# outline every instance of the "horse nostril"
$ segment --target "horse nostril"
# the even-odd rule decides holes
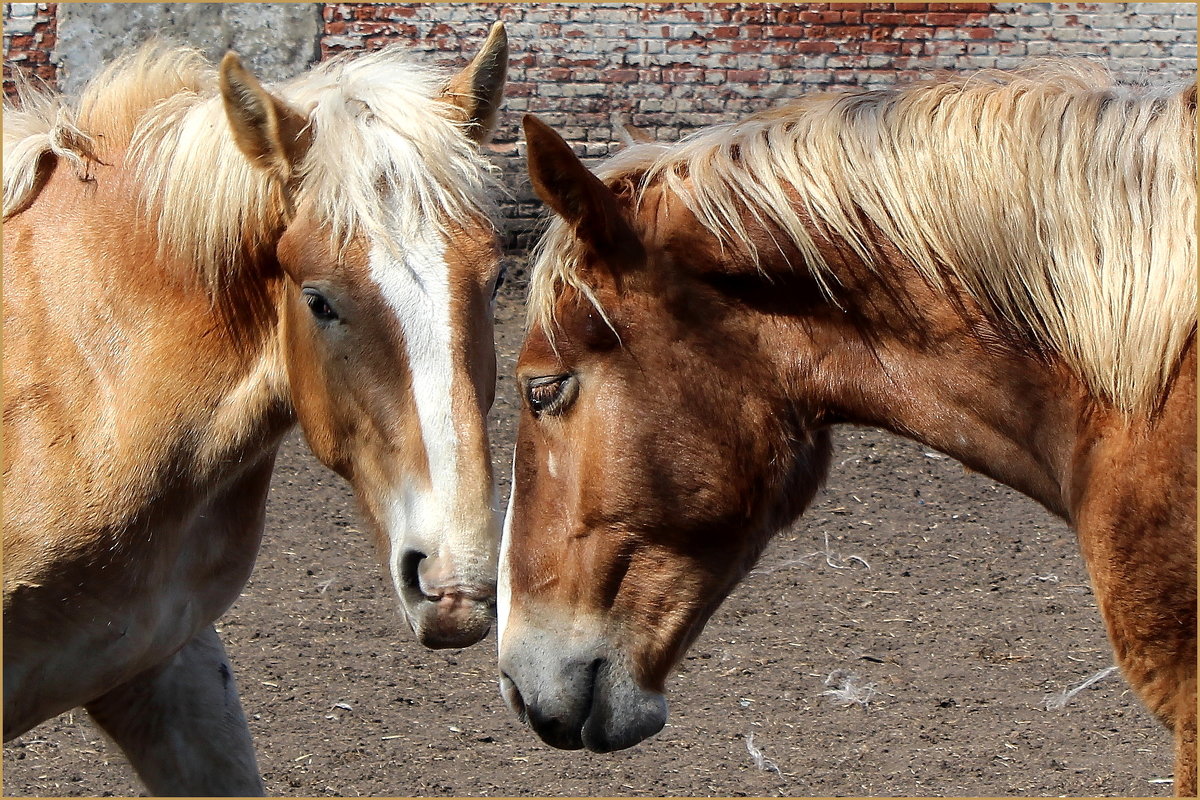
[[[427,557],[424,553],[414,550],[407,550],[401,558],[400,568],[401,580],[405,588],[420,591],[419,565]]]

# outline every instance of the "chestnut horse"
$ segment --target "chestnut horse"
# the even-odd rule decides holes
[[[540,246],[531,277],[529,326],[517,370],[524,397],[499,577],[500,669],[506,700],[553,746],[607,751],[632,746],[664,726],[667,674],[776,531],[793,522],[809,503],[830,462],[828,427],[841,422],[874,425],[922,442],[1032,497],[1075,527],[1120,667],[1140,696],[1177,737],[1176,789],[1195,793],[1196,629],[1195,90],[1123,86],[1095,66],[1042,66],[1021,71],[945,78],[900,89],[810,96],[793,105],[701,132],[674,145],[636,144],[592,175],[558,136],[532,116],[525,121],[532,186],[558,215]]]
[[[405,615],[422,643],[431,647],[462,647],[482,639],[493,619],[499,519],[485,423],[496,386],[491,304],[500,261],[492,220],[492,172],[477,148],[492,126],[503,91],[508,51],[504,30],[497,25],[475,59],[457,76],[409,63],[398,48],[327,62],[269,92],[230,53],[216,71],[194,50],[151,45],[120,59],[93,80],[76,106],[52,94],[25,90],[22,109],[4,109],[4,739],[81,704],[126,754],[152,794],[246,795],[263,793],[248,729],[214,622],[234,601],[251,573],[262,533],[269,480],[281,438],[298,420],[317,458],[349,481],[377,537]]]

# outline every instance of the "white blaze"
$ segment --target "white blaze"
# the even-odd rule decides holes
[[[402,258],[381,243],[373,243],[369,257],[370,278],[379,286],[381,295],[395,313],[402,330],[411,378],[411,384],[429,469],[430,489],[426,492],[409,480],[394,488],[383,520],[391,545],[390,569],[398,592],[401,587],[400,562],[406,547],[413,547],[432,557],[442,548],[439,541],[429,541],[426,537],[455,530],[446,517],[447,506],[458,493],[457,453],[459,444],[452,411],[452,385],[454,370],[451,347],[452,330],[449,279],[444,243],[436,231],[429,231],[423,236],[406,241]]]
[[[504,634],[511,603],[511,587],[508,560],[508,553],[510,545],[514,503],[517,489],[515,479],[515,453],[510,486],[510,496],[505,515],[500,546],[497,582],[497,596],[496,600],[497,622],[497,646],[498,652],[502,652]]]

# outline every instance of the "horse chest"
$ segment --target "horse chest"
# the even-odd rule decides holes
[[[162,510],[124,534],[129,541],[144,538],[162,546],[69,565],[43,580],[11,583],[5,587],[4,664],[6,738],[17,734],[48,717],[90,701],[166,659],[232,605],[251,572],[261,537],[266,494],[273,458],[269,457],[199,502]]]

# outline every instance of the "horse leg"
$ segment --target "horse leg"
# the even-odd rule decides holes
[[[1136,520],[1113,513],[1100,525],[1079,525],[1080,541],[1118,665],[1139,697],[1175,736],[1175,791],[1178,796],[1196,796],[1196,732],[1197,668],[1195,548],[1189,533],[1175,536],[1138,526]],[[1128,502],[1124,508],[1138,507]]]
[[[265,790],[258,771],[250,734],[240,703],[227,656],[213,626],[200,632],[169,660],[84,706],[96,722],[121,748],[153,796],[262,796]]]
[[[1180,708],[1176,716],[1175,785],[1176,794],[1181,797],[1197,797],[1197,703],[1196,681],[1193,676],[1189,691],[1185,686],[1180,696]]]
[[[1182,797],[1196,797],[1196,712],[1197,692],[1195,614],[1185,605],[1177,606],[1171,601],[1161,602],[1171,594],[1165,591],[1152,602],[1137,592],[1146,582],[1113,586],[1105,581],[1097,580],[1098,598],[1119,666],[1136,693],[1165,726],[1175,733],[1175,794]],[[1194,589],[1190,594],[1194,603]]]

